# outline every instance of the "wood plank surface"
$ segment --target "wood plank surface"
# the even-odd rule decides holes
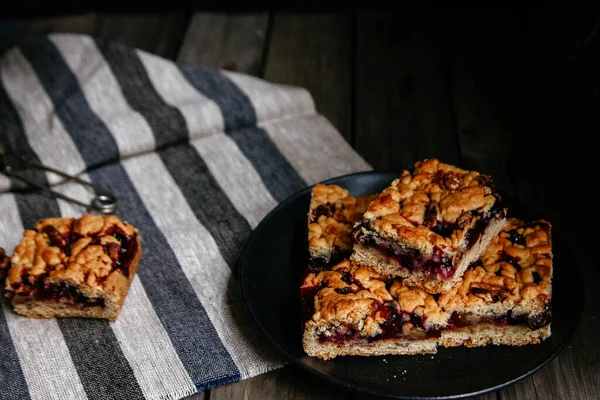
[[[452,75],[452,102],[462,157],[462,165],[466,168],[478,170],[491,175],[499,187],[513,194],[511,184],[508,176],[510,152],[513,147],[513,141],[524,134],[524,122],[527,116],[523,110],[523,91],[530,88],[522,85],[523,68],[527,66],[519,52],[515,29],[510,28],[513,21],[508,14],[505,21],[498,17],[497,10],[470,12],[461,10],[451,13],[446,20],[441,36],[450,58]]]
[[[93,34],[100,38],[110,40],[117,40],[122,43],[172,60],[177,56],[189,22],[189,14],[182,12],[176,13],[154,14],[135,14],[131,15],[107,14],[99,16]]]
[[[189,21],[189,16],[185,13],[168,13],[164,14],[127,15],[111,14],[89,14],[45,19],[41,18],[14,22],[10,40],[13,45],[18,45],[39,36],[51,33],[78,33],[90,35],[109,40],[117,40],[122,43],[156,54],[169,59],[174,59],[179,49]]]
[[[0,54],[7,50],[13,46],[17,46],[36,37],[51,33],[65,32],[87,34],[92,33],[96,25],[97,15],[90,13],[89,14],[73,15],[62,17],[44,18],[24,19],[5,21],[1,23],[2,28],[0,38]]]
[[[272,399],[309,400],[342,400],[347,398],[348,394],[346,390],[340,388],[324,382],[314,376],[309,376],[306,371],[300,370],[292,366],[282,369],[236,383],[210,390],[210,400],[257,399],[265,400]]]
[[[208,67],[219,68],[246,73],[257,76],[262,74],[263,66],[263,55],[267,38],[268,20],[268,13],[260,13],[224,14],[206,13],[195,13],[192,18],[181,48],[177,56],[177,62],[183,64],[200,65]]]
[[[434,32],[429,28],[437,23],[428,13],[396,11],[385,12],[369,11],[360,11],[357,18],[357,47],[355,52],[356,74],[355,118],[356,134],[355,148],[375,169],[399,169],[408,167],[420,159],[437,157],[449,163],[459,164],[460,154],[450,107],[450,95],[443,58],[439,51]]]
[[[274,15],[271,37],[265,65],[264,78],[273,82],[305,87],[312,95],[318,111],[326,117],[350,143],[352,143],[353,61],[354,36],[352,15],[339,13],[317,14],[293,14],[283,13]]]

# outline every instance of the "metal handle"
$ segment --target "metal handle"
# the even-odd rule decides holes
[[[82,179],[51,167],[40,164],[23,156],[19,156],[5,151],[0,144],[0,165],[1,169],[6,175],[20,180],[34,187],[49,193],[56,197],[78,204],[86,208],[86,210],[98,212],[102,214],[108,214],[113,212],[116,208],[116,198],[112,193],[107,190]],[[17,165],[24,165],[22,166],[48,171],[87,186],[93,188],[96,195],[89,204],[63,194],[54,190],[47,186],[38,183],[16,172],[13,167]]]

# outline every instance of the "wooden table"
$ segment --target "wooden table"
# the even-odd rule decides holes
[[[360,154],[376,169],[403,168],[422,158],[433,157],[491,174],[501,188],[542,213],[561,231],[575,252],[585,278],[586,305],[580,326],[570,344],[542,370],[504,389],[480,396],[476,399],[600,399],[599,297],[594,295],[600,290],[600,263],[592,251],[599,240],[595,194],[599,169],[594,157],[596,152],[589,135],[598,133],[599,43],[595,33],[598,17],[584,8],[569,13],[562,10],[467,10],[463,9],[401,10],[361,9],[322,13],[260,12],[256,13],[174,12],[155,14],[91,14],[1,21],[0,49],[48,32],[79,32],[116,40],[176,61],[240,71],[275,82],[303,86],[313,94],[318,110],[327,117]],[[355,399],[363,396],[334,387],[290,366],[278,371],[206,391],[189,399]]]

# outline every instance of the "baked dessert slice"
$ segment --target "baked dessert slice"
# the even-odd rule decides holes
[[[446,317],[433,298],[418,289],[410,290],[404,293],[400,301],[394,298],[389,289],[394,282],[367,266],[360,266],[346,259],[334,266],[330,270],[310,271],[306,276],[301,287],[304,329],[302,341],[304,349],[307,355],[326,360],[340,356],[353,355],[362,356],[435,353],[440,325],[446,322]]]
[[[371,203],[352,233],[354,244],[351,257],[356,263],[370,265],[383,274],[403,278],[406,285],[419,287],[429,293],[444,293],[459,281],[470,264],[477,260],[493,237],[499,233],[506,220],[506,208],[502,206],[501,199],[490,177],[475,171],[469,171],[432,159],[416,162],[411,170],[405,170]]]
[[[320,269],[328,267],[349,256],[353,245],[350,233],[355,223],[359,222],[369,203],[376,198],[376,194],[372,194],[358,197],[351,196],[347,190],[337,185],[327,185],[319,183],[312,187],[308,216],[308,237],[309,265],[314,268]]]
[[[482,346],[490,344],[501,345],[522,345],[539,343],[551,336],[551,311],[553,264],[552,238],[551,225],[548,221],[542,220],[527,222],[510,217],[502,232],[493,239],[479,260],[471,265],[458,285],[439,297],[438,302],[449,316],[448,328],[442,331],[439,342],[443,346]]]
[[[138,229],[114,216],[101,216],[85,215],[77,219],[68,217],[39,220],[33,229],[25,230],[21,241],[16,247],[10,260],[11,264],[5,283],[6,297],[10,299],[15,312],[24,316],[36,318],[67,317],[85,317],[106,319],[112,321],[117,319],[142,255],[141,241]]]

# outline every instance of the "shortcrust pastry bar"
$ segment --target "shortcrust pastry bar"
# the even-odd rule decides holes
[[[407,285],[420,287],[430,293],[443,293],[459,281],[469,265],[479,257],[492,238],[498,234],[505,223],[506,211],[490,177],[475,171],[470,171],[443,163],[436,159],[416,162],[411,170],[405,170],[371,203],[352,233],[354,244],[351,259],[357,263],[369,265],[383,274],[404,278]]]
[[[10,259],[10,265],[5,282],[6,297],[10,299],[16,313],[32,318],[79,317],[101,318],[113,321],[117,319],[142,255],[141,241],[138,229],[114,216],[101,216],[85,215],[77,219],[68,217],[43,219],[36,223],[34,229],[25,230],[21,241],[16,247]]]

